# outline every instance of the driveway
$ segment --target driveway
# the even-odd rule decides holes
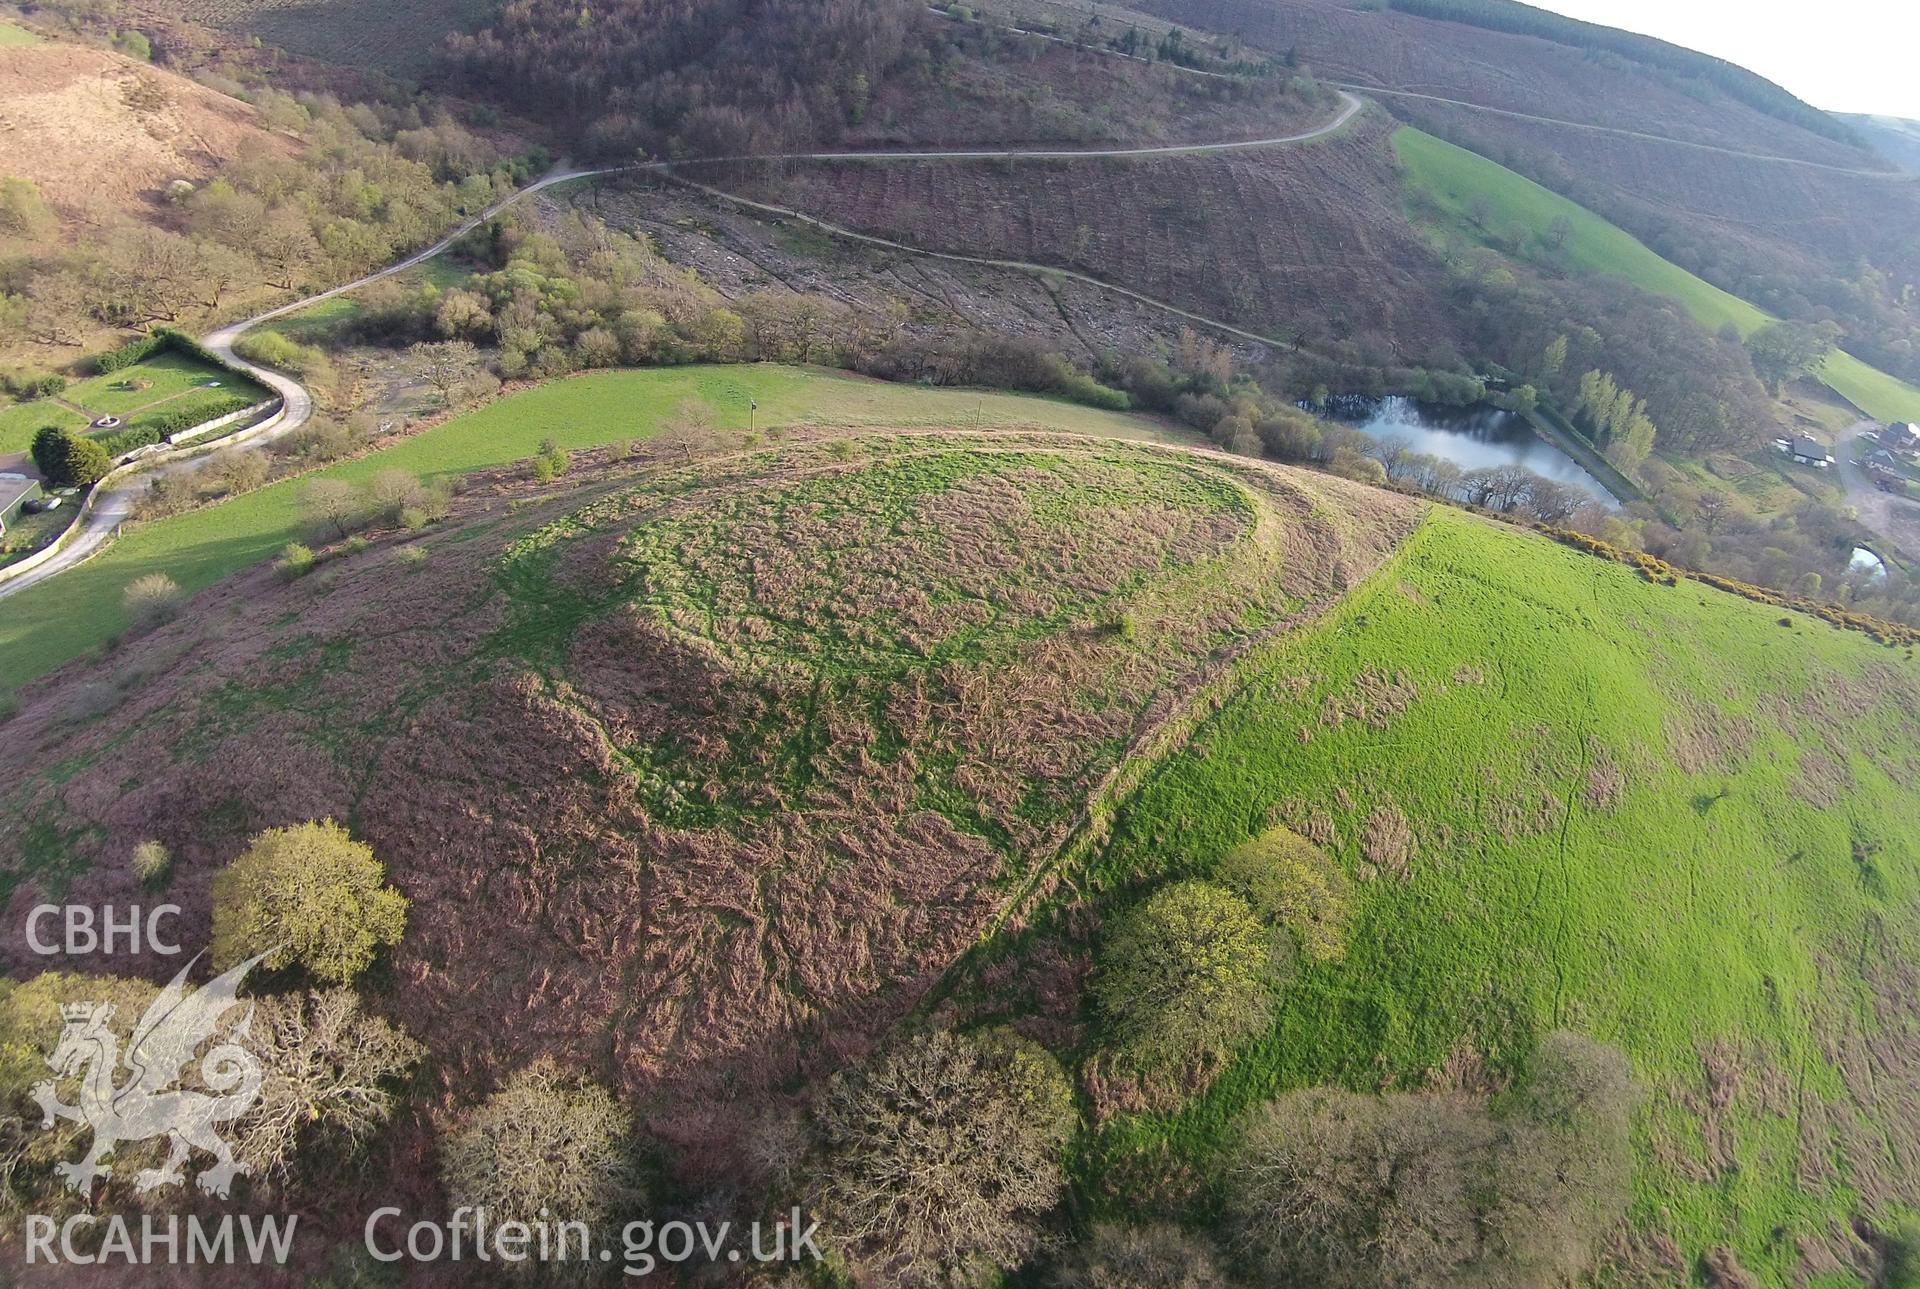
[[[1848,503],[1856,509],[1862,524],[1886,541],[1890,549],[1882,553],[1893,555],[1909,567],[1920,565],[1920,502],[1880,490],[1865,470],[1853,464],[1853,457],[1863,454],[1857,441],[1861,434],[1883,428],[1875,421],[1861,421],[1845,432],[1834,450],[1838,475],[1846,490]]]

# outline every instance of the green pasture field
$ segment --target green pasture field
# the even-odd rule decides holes
[[[85,417],[47,398],[0,408],[0,456],[27,451],[35,434],[42,428],[50,425],[73,430],[84,429],[88,422]]]
[[[189,401],[206,395],[221,398],[235,394],[266,395],[256,384],[184,352],[166,351],[119,371],[96,376],[70,386],[60,397],[97,417],[109,415],[123,417],[131,426],[139,413],[167,411],[190,405]],[[144,390],[129,387],[140,379],[151,383]],[[221,382],[218,390],[206,387],[209,381]]]
[[[1453,229],[1471,238],[1480,235],[1468,210],[1477,199],[1486,202],[1492,221],[1500,226],[1521,225],[1539,239],[1562,217],[1572,227],[1562,249],[1569,264],[1576,269],[1619,276],[1646,290],[1678,300],[1701,325],[1714,332],[1731,322],[1743,336],[1776,319],[1769,314],[1668,261],[1623,230],[1585,208],[1484,157],[1409,127],[1397,130],[1392,139],[1408,184],[1432,197]],[[1886,422],[1920,419],[1920,389],[1840,351],[1833,352],[1819,375],[1826,385],[1869,416]]]
[[[1345,961],[1310,965],[1277,1006],[1272,1029],[1181,1113],[1115,1117],[1077,1165],[1096,1211],[1152,1202],[1112,1186],[1113,1177],[1208,1174],[1239,1113],[1284,1089],[1317,1084],[1418,1087],[1461,1046],[1516,1074],[1544,1032],[1571,1027],[1624,1049],[1647,1093],[1636,1131],[1636,1221],[1671,1234],[1692,1257],[1725,1242],[1768,1283],[1792,1283],[1797,1240],[1857,1211],[1853,1166],[1836,1143],[1845,1138],[1872,1155],[1917,1110],[1880,1070],[1871,1110],[1830,1054],[1877,1028],[1867,963],[1909,961],[1920,948],[1920,789],[1910,771],[1920,664],[1861,635],[1689,583],[1656,586],[1624,567],[1441,507],[1397,555],[1323,621],[1246,663],[1239,693],[1143,784],[1084,880],[1115,908],[1172,876],[1205,873],[1225,853],[1281,819],[1324,810],[1338,833],[1331,852],[1362,881],[1363,902]],[[1330,697],[1352,693],[1369,668],[1415,686],[1419,697],[1385,722],[1322,720]],[[1417,846],[1404,877],[1384,870],[1367,882],[1361,840],[1366,821],[1386,809],[1410,821]],[[1721,1121],[1731,1160],[1711,1166],[1703,1125],[1708,1059],[1735,1051],[1745,1077]],[[1803,1145],[1801,1123],[1816,1110],[1837,1135]],[[1797,1170],[1833,1167],[1826,1188],[1802,1187]]]

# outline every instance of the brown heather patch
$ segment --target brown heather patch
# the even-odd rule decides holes
[[[1589,808],[1603,812],[1611,811],[1619,804],[1627,785],[1627,774],[1605,747],[1594,746],[1591,751],[1581,797]]]
[[[1790,1080],[1765,1053],[1751,1049],[1728,1037],[1717,1038],[1700,1050],[1701,1083],[1687,1088],[1680,1096],[1681,1104],[1700,1121],[1706,1152],[1706,1163],[1711,1175],[1725,1176],[1737,1167],[1737,1127],[1741,1111],[1750,1116],[1784,1117],[1795,1113],[1796,1100]]]
[[[1403,670],[1389,674],[1372,666],[1362,670],[1345,689],[1328,695],[1321,706],[1320,723],[1331,728],[1337,728],[1348,720],[1363,722],[1376,731],[1387,731],[1393,719],[1408,710],[1419,697],[1419,688]]]
[[[1806,1146],[1815,1148],[1834,1142],[1845,1179],[1859,1195],[1866,1212],[1886,1214],[1895,1206],[1920,1207],[1920,967],[1907,947],[1881,938],[1861,951],[1866,979],[1872,994],[1872,1019],[1838,1009],[1824,1009],[1812,1016],[1814,1034],[1828,1062],[1839,1071],[1846,1097],[1823,1108],[1826,1131]],[[1824,974],[1842,976],[1842,969],[1823,954],[1819,961]]]
[[[1856,678],[1832,672],[1811,678],[1803,691],[1796,695],[1768,694],[1762,701],[1762,710],[1798,741],[1817,745],[1826,764],[1817,764],[1807,779],[1806,789],[1816,795],[1835,791],[1835,769],[1848,776],[1840,791],[1851,787],[1850,760],[1861,755],[1891,778],[1908,783],[1920,777],[1920,689],[1901,669],[1883,660],[1874,660]],[[1795,790],[1801,789],[1796,775]]]
[[[1811,806],[1822,809],[1838,804],[1854,786],[1853,776],[1845,763],[1820,750],[1809,750],[1801,753],[1797,759],[1795,772],[1789,777],[1789,785],[1794,794]]]
[[[1719,1246],[1709,1250],[1702,1259],[1701,1272],[1708,1289],[1762,1289],[1762,1282],[1741,1264],[1733,1250],[1724,1246]]]
[[[1673,1289],[1690,1281],[1691,1269],[1682,1250],[1675,1240],[1664,1231],[1633,1226],[1622,1226],[1611,1232],[1603,1243],[1596,1270],[1595,1282],[1616,1289]]]
[[[1560,732],[1545,725],[1534,725],[1515,734],[1519,744],[1511,758],[1514,764],[1487,764],[1472,782],[1460,785],[1454,792],[1453,813],[1477,819],[1482,836],[1496,834],[1508,841],[1535,836],[1560,828],[1566,818],[1568,787],[1580,779],[1581,761],[1576,747]],[[1432,853],[1445,853],[1450,843],[1437,836],[1427,837]]]
[[[1551,791],[1543,788],[1521,789],[1514,794],[1501,794],[1488,799],[1486,818],[1491,827],[1507,840],[1542,835],[1559,827],[1565,816],[1565,801]]]
[[[463,492],[421,571],[397,576],[386,540],[327,564],[332,580],[282,584],[263,568],[196,597],[189,612],[100,665],[77,665],[28,691],[1,744],[0,851],[19,883],[0,949],[14,966],[41,968],[18,941],[24,910],[68,874],[76,901],[135,903],[127,849],[151,837],[172,849],[186,941],[205,938],[210,875],[261,828],[327,816],[353,820],[413,906],[384,1007],[434,1050],[432,1098],[464,1100],[539,1055],[594,1073],[645,1105],[648,1129],[716,1173],[748,1165],[753,1106],[862,1053],[925,995],[1077,830],[1126,757],[1152,762],[1208,678],[1262,631],[1285,629],[1378,565],[1418,512],[1404,500],[1290,471],[1053,435],[871,434],[864,458],[913,472],[942,455],[956,486],[888,490],[886,522],[820,509],[859,480],[821,441],[825,430],[771,454],[577,458],[563,494],[501,471]],[[1077,1026],[1080,961],[1062,958],[1012,979],[1062,1040]],[[147,679],[115,693],[111,717],[73,720],[74,695],[129,665]]]
[[[1389,803],[1372,810],[1362,829],[1361,848],[1366,858],[1383,872],[1406,880],[1411,876],[1410,865],[1416,849],[1416,842],[1410,822],[1395,805]]]
[[[1511,1084],[1509,1076],[1490,1067],[1478,1044],[1464,1039],[1455,1044],[1444,1061],[1427,1072],[1425,1090],[1431,1093],[1458,1095],[1480,1100],[1487,1100],[1505,1091]]]
[[[1846,1222],[1835,1220],[1818,1232],[1801,1233],[1796,1239],[1796,1248],[1800,1256],[1797,1280],[1804,1284],[1818,1278],[1852,1277],[1861,1283],[1876,1285],[1886,1283],[1879,1275],[1881,1259],[1879,1252]]]
[[[1836,1141],[1830,1105],[1826,1098],[1811,1090],[1802,1090],[1797,1107],[1798,1123],[1795,1167],[1797,1184],[1810,1191],[1822,1192],[1838,1177],[1835,1165]]]
[[[1673,762],[1685,773],[1696,775],[1711,773],[1729,774],[1737,771],[1750,753],[1754,735],[1754,725],[1750,718],[1731,714],[1706,706],[1695,700],[1670,701],[1666,725],[1668,749]]]
[[[1096,1123],[1102,1123],[1119,1113],[1170,1114],[1206,1090],[1225,1068],[1226,1059],[1218,1053],[1209,1053],[1180,1068],[1166,1071],[1143,1071],[1130,1064],[1123,1055],[1105,1049],[1090,1059],[1081,1070],[1081,1081]]]
[[[1323,849],[1337,849],[1340,844],[1340,834],[1332,813],[1322,805],[1290,801],[1275,808],[1269,815],[1268,825],[1283,824]]]
[[[1200,1202],[1209,1189],[1209,1179],[1168,1141],[1160,1141],[1124,1149],[1103,1157],[1097,1183],[1100,1196],[1127,1212],[1183,1213]]]

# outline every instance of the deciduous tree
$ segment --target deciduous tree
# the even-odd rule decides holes
[[[552,1059],[542,1058],[516,1074],[443,1136],[439,1163],[451,1203],[485,1209],[491,1222],[584,1222],[592,1226],[615,1220],[639,1200],[642,1191],[631,1157],[631,1118],[609,1092],[593,1082],[564,1073]]]
[[[1274,971],[1273,946],[1245,901],[1230,891],[1207,882],[1185,881],[1163,888],[1120,919],[1101,946],[1092,990],[1120,1050],[1144,1068],[1173,1068],[1225,1050],[1263,1028],[1271,1018],[1270,982]]]
[[[323,984],[348,984],[371,963],[380,949],[400,942],[406,924],[407,900],[385,882],[385,869],[370,848],[352,838],[345,829],[330,820],[268,830],[255,837],[244,852],[216,876],[213,883],[213,958],[223,968],[263,952],[269,971],[295,965]]]
[[[1065,1183],[1058,1157],[1074,1126],[1071,1091],[1057,1063],[1041,1048],[1003,1032],[968,1038],[936,1031],[898,1042],[861,1069],[834,1077],[821,1098],[814,1117],[821,1155],[814,1197],[827,1219],[821,1228],[847,1255],[889,1285],[926,1286],[962,1283],[1023,1262],[1038,1244],[1038,1219],[1056,1204]]]

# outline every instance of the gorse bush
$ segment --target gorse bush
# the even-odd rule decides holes
[[[156,839],[140,842],[134,849],[131,856],[131,867],[136,877],[144,883],[154,884],[163,880],[170,873],[173,858],[168,848]]]
[[[185,591],[170,577],[161,573],[150,573],[134,580],[123,590],[122,603],[128,617],[135,629],[152,629],[176,616],[186,601]]]
[[[323,984],[348,984],[371,963],[380,948],[398,943],[405,929],[407,900],[385,883],[384,867],[368,848],[330,820],[268,830],[253,839],[246,850],[216,877],[213,884],[213,958],[222,969],[262,952],[269,971],[295,965]]]
[[[311,548],[301,543],[291,542],[283,548],[274,565],[275,571],[283,580],[294,581],[310,573],[316,565],[317,557]]]

